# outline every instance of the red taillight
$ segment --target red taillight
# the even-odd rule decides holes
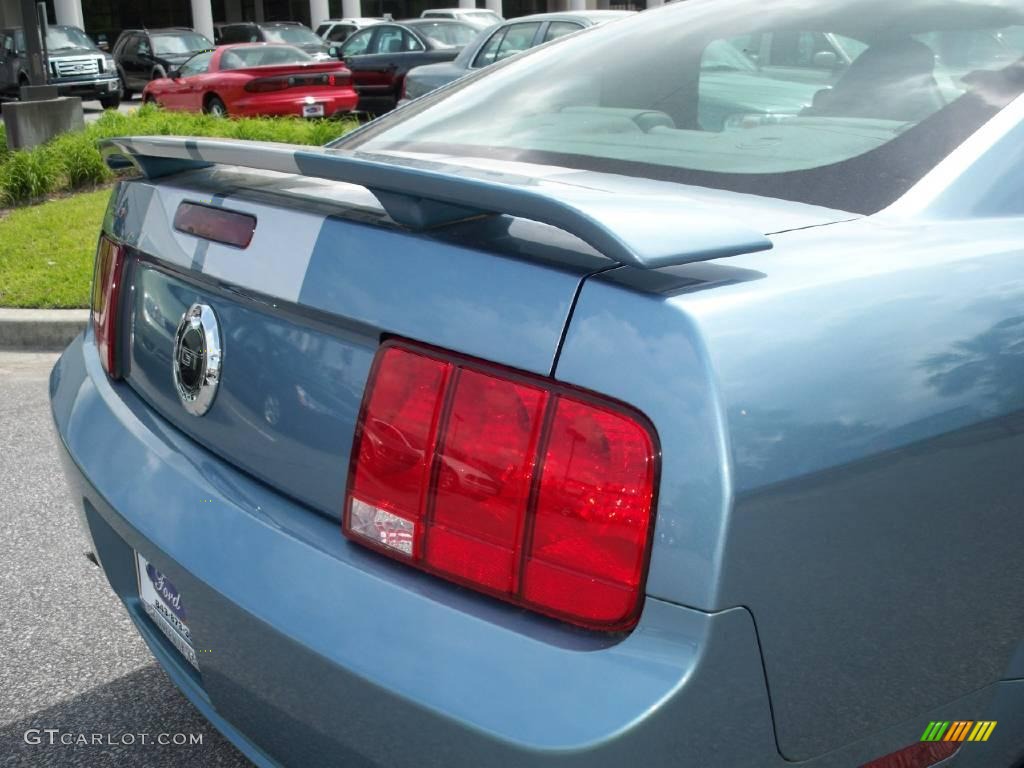
[[[615,403],[538,378],[510,372],[492,365],[401,342],[389,342],[380,348],[368,382],[355,439],[343,528],[349,537],[423,569],[538,611],[594,629],[623,630],[636,624],[649,549],[658,453],[652,429],[640,415]]]
[[[113,378],[120,378],[120,373],[117,363],[117,345],[119,297],[123,266],[123,250],[121,246],[103,234],[99,241],[95,261],[91,308],[91,318],[95,339],[102,365],[107,374]]]
[[[961,744],[957,742],[919,742],[861,766],[861,768],[929,768],[950,757],[957,752]]]
[[[266,78],[258,78],[251,80],[245,84],[244,90],[257,93],[270,92],[288,89],[291,85],[288,77],[270,77]]]
[[[351,72],[347,68],[327,73],[300,73],[289,75],[282,75],[251,79],[245,84],[244,89],[249,92],[262,93],[283,90],[294,87],[347,86],[351,84]]]
[[[174,228],[188,234],[244,249],[250,244],[257,222],[254,216],[237,212],[183,201],[177,208],[174,219]]]

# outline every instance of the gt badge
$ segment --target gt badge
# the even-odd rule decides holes
[[[219,383],[222,361],[222,350],[219,326],[213,309],[207,305],[197,303],[192,305],[183,316],[176,331],[172,364],[174,385],[182,404],[189,413],[198,416],[205,414],[212,405]]]

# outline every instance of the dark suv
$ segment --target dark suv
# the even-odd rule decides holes
[[[149,81],[165,77],[198,52],[212,48],[213,44],[203,35],[187,27],[144,30],[124,30],[114,44],[113,55],[120,75],[124,97],[129,99],[133,93],[142,91]]]
[[[280,43],[292,45],[305,51],[316,59],[324,60],[332,58],[329,52],[328,44],[307,27],[297,22],[269,22],[263,23],[246,22],[219,25],[216,29],[216,45],[237,43],[260,42]]]
[[[48,84],[57,86],[59,95],[99,100],[104,108],[116,108],[120,101],[120,86],[114,62],[110,55],[102,52],[80,28],[62,25],[49,25],[46,34],[46,67]],[[0,90],[5,95],[19,96],[21,86],[29,85],[28,56],[25,34],[23,28],[5,28],[0,31]]]

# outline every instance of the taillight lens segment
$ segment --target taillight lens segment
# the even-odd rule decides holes
[[[117,362],[117,318],[123,267],[123,250],[121,246],[103,234],[100,238],[95,259],[91,306],[91,319],[95,340],[102,365],[107,374],[113,378],[119,378]]]
[[[383,344],[371,372],[356,433],[344,519],[344,531],[353,539],[423,569],[515,603],[592,629],[625,630],[637,622],[649,549],[658,456],[653,430],[642,416],[618,404],[541,379],[402,341]]]

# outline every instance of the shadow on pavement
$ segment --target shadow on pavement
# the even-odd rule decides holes
[[[243,767],[253,765],[198,713],[156,665],[152,664],[0,728],[0,766],[154,766],[210,766]],[[167,734],[170,741],[177,734],[185,734],[185,745],[157,744],[160,734]],[[84,743],[93,739],[94,733],[103,744]],[[40,743],[26,743],[26,731],[39,730],[29,734],[29,739]],[[188,744],[190,736],[201,740],[201,744]],[[47,733],[43,729],[59,729],[53,735]],[[146,734],[146,744],[142,743],[142,734]]]

